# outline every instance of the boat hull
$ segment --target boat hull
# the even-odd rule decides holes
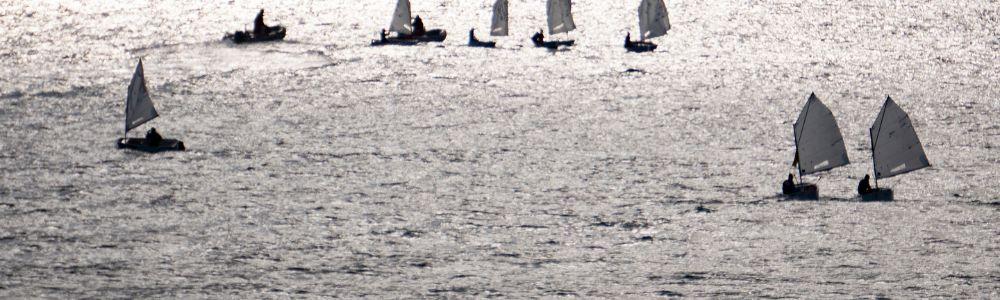
[[[493,41],[483,42],[485,41],[471,40],[469,42],[469,46],[472,47],[493,48],[495,48],[496,44],[497,43]]]
[[[373,40],[370,45],[373,46],[399,45],[400,46],[410,46],[418,44],[420,42],[415,40],[401,39],[393,37],[394,38],[387,38],[383,40]]]
[[[894,201],[894,195],[893,190],[886,188],[878,188],[873,190],[869,193],[863,194],[860,195],[862,201],[868,202],[871,201]]]
[[[415,38],[418,40],[424,42],[443,42],[447,36],[447,32],[443,30],[439,29],[428,30],[424,35]]]
[[[653,43],[649,42],[631,42],[624,47],[630,52],[634,52],[638,53],[645,52],[650,52],[654,51],[657,47],[657,45]]]
[[[121,138],[116,141],[118,149],[128,149],[151,153],[155,153],[169,151],[186,151],[185,144],[181,141],[173,139],[165,139],[156,145],[152,145],[146,142],[146,139],[142,138]]]
[[[423,35],[418,36],[410,35],[399,35],[395,37],[390,37],[380,40],[374,40],[369,44],[372,46],[397,45],[406,46],[417,45],[415,44],[426,42],[441,42],[445,40],[447,36],[447,32],[440,29],[433,29],[428,31]]]
[[[252,31],[237,31],[231,34],[229,34],[224,38],[230,40],[234,43],[239,44],[247,43],[266,42],[283,40],[286,35],[286,29],[282,26],[270,27],[270,31],[267,35],[259,36],[255,35]]]
[[[543,41],[533,40],[534,45],[537,47],[542,47],[550,49],[556,49],[562,46],[566,46],[567,47],[575,45],[575,40],[557,41]]]
[[[797,184],[793,190],[789,193],[784,195],[786,199],[793,200],[818,200],[819,198],[818,188],[815,184],[805,183]]]

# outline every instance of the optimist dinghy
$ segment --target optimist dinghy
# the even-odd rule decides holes
[[[121,149],[130,149],[152,153],[167,151],[184,151],[185,147],[183,142],[173,139],[162,139],[153,130],[155,137],[147,135],[148,138],[131,138],[127,137],[128,131],[154,119],[159,116],[149,95],[144,76],[142,60],[140,59],[128,89],[126,101],[125,118],[125,130],[123,134],[125,137],[118,139],[116,142],[117,147]]]

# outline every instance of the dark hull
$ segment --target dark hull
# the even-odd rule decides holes
[[[410,35],[399,35],[395,37],[388,37],[382,40],[373,40],[370,45],[372,46],[397,45],[409,46],[424,42],[441,42],[445,40],[447,36],[447,32],[440,29],[433,29],[428,31],[423,35],[418,36]]]
[[[116,144],[119,149],[129,149],[151,153],[155,153],[167,151],[185,151],[186,149],[183,142],[173,139],[165,139],[156,145],[147,145],[145,138],[122,138],[117,140]]]
[[[870,193],[862,194],[860,195],[862,201],[894,201],[894,194],[892,190],[887,188],[879,188],[877,189],[873,189]]]
[[[370,45],[373,46],[396,45],[408,46],[415,45],[419,43],[419,41],[413,40],[394,38],[388,38],[384,40],[373,40]]]
[[[256,36],[252,31],[238,31],[228,35],[224,38],[232,40],[236,44],[264,42],[283,40],[286,34],[286,29],[281,26],[273,26],[267,35]]]
[[[630,52],[637,52],[637,53],[654,51],[657,47],[657,45],[650,42],[631,42],[624,47]]]
[[[487,42],[475,40],[470,40],[469,42],[469,46],[472,47],[494,48],[495,48],[496,44],[496,42],[491,41]]]
[[[536,47],[542,47],[550,49],[556,49],[562,46],[571,46],[575,44],[575,40],[559,41],[544,41],[532,40]]]
[[[790,193],[784,194],[787,199],[794,200],[819,200],[818,188],[815,184],[805,183],[795,185],[795,187]]]
[[[447,32],[443,30],[439,29],[433,29],[427,31],[424,35],[416,37],[415,38],[420,41],[425,42],[441,42],[445,40],[447,36]]]

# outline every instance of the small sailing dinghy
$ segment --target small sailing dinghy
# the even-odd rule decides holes
[[[127,138],[127,132],[159,116],[149,95],[144,76],[142,60],[140,59],[128,89],[126,101],[125,118],[125,126],[124,137],[117,140],[117,147],[131,149],[153,153],[165,151],[184,151],[185,149],[183,142],[173,139],[162,139],[153,131],[156,138]]]
[[[801,182],[801,176],[830,170],[850,163],[841,132],[835,118],[830,110],[812,93],[809,97],[804,107],[793,126],[796,150],[796,156],[793,162],[797,167],[799,173],[800,183],[794,185],[793,189],[787,190],[783,187],[783,193],[789,198],[795,199],[812,200],[818,199],[818,187],[814,184]]]
[[[371,46],[394,45],[414,45],[421,42],[442,42],[447,36],[446,31],[439,29],[426,30],[419,16],[411,22],[411,15],[410,4],[408,0],[398,0],[390,26],[389,31],[396,33],[396,36],[389,37],[383,29],[379,40],[372,40]]]
[[[870,136],[874,175],[875,173],[875,188],[864,191],[859,184],[859,191],[862,201],[893,201],[893,189],[878,187],[878,179],[888,178],[925,168],[930,166],[929,162],[909,117],[891,98],[887,97],[882,108],[870,129]]]
[[[642,0],[638,10],[638,16],[640,32],[640,41],[631,41],[630,34],[626,35],[624,47],[631,52],[649,52],[656,49],[657,45],[646,40],[666,35],[671,27],[666,6],[663,0]]]
[[[577,29],[572,16],[571,4],[571,0],[547,0],[547,17],[549,32],[551,34],[567,33]],[[545,41],[541,30],[530,37],[536,47],[543,47],[551,49],[555,49],[561,46],[571,46],[575,44],[575,40],[549,41]]]
[[[493,11],[490,35],[493,36],[508,36],[508,0],[497,0],[493,6]],[[494,48],[497,43],[494,41],[481,41],[476,38],[474,34],[474,29],[470,29],[469,38],[469,47],[481,47]]]

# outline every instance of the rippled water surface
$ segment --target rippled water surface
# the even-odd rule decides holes
[[[326,297],[532,297],[536,296],[649,297],[1000,297],[1000,153],[1000,1],[668,1],[673,29],[655,53],[628,54],[620,47],[625,31],[636,31],[636,1],[574,1],[577,31],[555,38],[578,40],[572,49],[553,52],[529,47],[528,35],[544,26],[544,1],[511,0],[511,36],[497,38],[498,50],[463,47],[468,27],[487,32],[490,0],[411,0],[428,27],[449,30],[445,43],[410,47],[367,47],[380,28],[387,26],[395,0],[192,3],[188,1],[0,1],[0,269],[0,297]],[[853,164],[805,179],[820,185],[821,201],[782,201],[778,195],[794,151],[791,124],[810,92],[816,92],[838,117]],[[858,179],[871,169],[867,131],[887,94],[910,114],[933,167],[879,182],[896,190],[896,202],[858,203],[854,191]],[[139,57],[161,117],[129,134],[139,135],[151,126],[188,144],[187,152],[147,155],[114,148],[121,134],[126,87]],[[266,8],[268,21],[290,27],[286,41],[238,46],[219,40],[226,31],[247,28],[258,7]]]

